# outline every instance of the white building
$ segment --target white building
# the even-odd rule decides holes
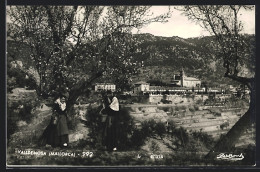
[[[200,80],[196,78],[183,76],[182,85],[182,87],[199,87],[201,85],[201,81]]]
[[[179,85],[177,86],[184,87],[200,87],[201,85],[201,81],[199,79],[192,77],[187,77],[184,72],[185,71],[181,70],[179,75],[174,75],[172,82],[172,84]]]
[[[134,93],[145,92],[149,91],[150,89],[150,84],[142,81],[135,83],[134,86]]]
[[[116,85],[111,83],[96,83],[95,86],[95,91],[101,91],[105,90],[105,91],[109,90],[113,92],[116,91]]]

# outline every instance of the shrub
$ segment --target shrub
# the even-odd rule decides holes
[[[139,101],[138,96],[133,96],[130,98],[130,102],[138,103]]]
[[[32,75],[27,75],[28,76],[30,77],[26,78],[26,73],[26,72],[19,68],[9,68],[7,69],[7,73],[8,79],[7,77],[8,91],[12,90],[10,89],[15,87],[14,86],[20,87],[24,87],[26,86],[30,89],[35,89],[37,88],[37,84],[35,79],[34,79]],[[15,80],[15,84],[14,82]]]
[[[69,116],[68,117],[67,123],[68,125],[68,129],[71,130],[75,130],[77,126],[77,124],[78,124],[80,120],[79,119],[76,115],[71,115]],[[73,111],[75,111],[74,108]],[[75,114],[74,112],[73,114]]]
[[[194,108],[190,107],[189,110],[190,112],[194,112],[196,110]]]
[[[121,109],[120,112],[118,120],[119,120],[119,133],[118,137],[119,143],[119,147],[121,150],[124,149],[130,148],[132,147],[131,143],[132,144],[130,139],[132,138],[128,136],[131,136],[134,126],[133,120],[131,116],[130,115],[128,110],[124,108],[119,108]]]
[[[144,135],[144,137],[149,137],[154,135],[154,131],[156,123],[153,119],[152,120],[144,121],[141,123],[142,129],[141,129]]]
[[[146,137],[144,132],[142,130],[134,129],[133,132],[133,134],[131,138],[131,143],[133,148],[137,149],[144,144],[147,137]]]
[[[160,150],[160,148],[158,144],[153,140],[152,141],[150,146],[150,150],[152,150],[152,152],[156,152]]]
[[[169,107],[160,107],[159,109],[164,111],[165,112],[170,112],[171,110],[171,108]]]
[[[88,126],[89,130],[89,135],[92,140],[93,146],[97,146],[94,144],[97,143],[99,139],[99,137],[101,137],[100,133],[102,133],[102,124],[100,120],[100,116],[98,115],[100,110],[100,108],[94,108],[90,106],[89,106],[87,110],[86,117],[87,120],[86,125]]]
[[[163,136],[166,132],[166,130],[165,123],[161,122],[157,122],[159,123],[156,123],[155,128],[155,133],[162,138]]]
[[[195,105],[194,106],[195,111],[198,111],[199,110],[199,106]]]
[[[142,128],[141,130],[143,134],[144,139],[145,138],[153,136],[156,134],[162,138],[163,136],[166,132],[166,128],[165,123],[161,122],[157,122],[153,119],[147,121],[143,121],[142,124]]]
[[[9,93],[13,92],[12,91],[16,86],[16,78],[15,77],[11,77],[7,76],[7,92]]]
[[[17,124],[18,121],[23,120],[21,121],[25,121],[28,123],[31,121],[35,114],[33,112],[39,104],[39,102],[37,98],[35,99],[26,100],[15,102],[8,101],[7,112],[7,138],[9,139],[12,134],[18,129]]]
[[[9,140],[10,137],[17,129],[18,128],[16,122],[17,124],[18,113],[11,107],[7,107],[7,139]]]
[[[197,102],[195,103],[199,105],[203,103],[202,99],[199,99],[196,101]]]
[[[187,145],[189,141],[189,135],[187,131],[182,127],[178,128],[178,129],[176,128],[173,132],[173,133],[181,142],[182,146],[186,147],[184,146]]]
[[[98,149],[103,147],[102,146],[103,142],[102,135],[105,125],[105,123],[101,122],[101,115],[99,115],[100,109],[101,111],[101,107],[89,107],[87,110],[86,117],[87,121],[86,125],[88,126],[89,130],[89,135],[92,140],[93,146]],[[134,130],[133,120],[129,113],[127,109],[121,108],[118,117],[118,131],[119,131],[118,135],[119,149],[125,149],[133,147],[131,137],[132,137],[132,133],[135,133]]]
[[[167,131],[169,132],[170,130],[172,132],[177,126],[175,122],[173,120],[169,120],[168,123]]]
[[[16,79],[16,83],[18,87],[24,87],[26,85],[25,82],[25,77],[26,75],[24,71],[19,68],[8,68],[7,73],[8,77],[11,77],[9,78],[14,77]]]
[[[215,114],[214,112],[214,116],[216,116],[220,117],[221,115],[221,113],[220,112],[216,112]]]
[[[201,141],[208,149],[212,148],[212,147],[215,143],[214,138],[210,135],[209,135],[206,133],[199,131],[193,131],[191,135],[192,135],[194,139]]]
[[[33,76],[29,75],[29,78],[25,80],[25,83],[29,90],[30,89],[37,89],[37,83],[34,77],[33,79]]]
[[[180,110],[186,110],[186,106],[180,106]]]

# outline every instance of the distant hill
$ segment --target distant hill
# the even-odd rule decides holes
[[[222,65],[222,61],[217,61],[214,59],[215,55],[212,49],[208,45],[213,42],[214,37],[210,36],[204,37],[190,38],[186,39],[175,36],[171,37],[167,37],[155,36],[151,34],[135,34],[134,37],[141,43],[138,49],[138,55],[137,53],[136,58],[139,62],[143,61],[144,67],[139,70],[139,76],[134,77],[134,81],[160,80],[164,82],[170,82],[170,81],[174,74],[178,74],[181,69],[183,68],[187,76],[195,77],[211,84],[212,86],[222,84],[235,84],[232,80],[223,77],[225,71]],[[25,67],[28,67],[34,64],[30,58],[30,51],[29,47],[23,44],[18,44],[11,40],[7,40],[7,50],[8,52],[7,57],[7,62],[18,60],[22,61]],[[245,35],[245,41],[250,41],[254,39],[254,35]],[[18,47],[19,53],[13,49]]]
[[[181,69],[183,68],[186,74],[186,75],[196,77],[201,80],[210,83],[212,86],[222,84],[236,84],[232,80],[223,77],[225,70],[222,65],[222,61],[218,61],[213,57],[215,57],[215,53],[208,45],[214,41],[214,36],[191,38],[186,39],[174,36],[175,37],[167,37],[155,36],[151,34],[136,34],[135,36],[141,44],[138,50],[137,59],[141,62],[142,60],[144,64],[144,68],[140,70],[139,76],[134,78],[136,81],[141,80],[152,80],[156,79],[164,81],[169,82],[171,77],[175,74],[178,74]],[[254,39],[254,35],[245,35],[245,41],[250,41]]]

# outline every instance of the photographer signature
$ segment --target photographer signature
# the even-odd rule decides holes
[[[244,157],[242,153],[239,155],[235,155],[231,154],[219,153],[221,154],[217,155],[217,159],[230,160],[236,160],[234,161],[239,160],[245,159],[244,158]]]

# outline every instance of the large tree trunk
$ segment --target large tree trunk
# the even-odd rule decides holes
[[[216,158],[219,153],[233,153],[231,152],[238,140],[241,136],[252,124],[255,120],[254,117],[255,119],[255,88],[253,84],[252,86],[254,87],[251,89],[251,93],[250,100],[251,98],[250,105],[250,106],[248,110],[235,124],[228,132],[228,133],[219,140],[215,146],[215,147],[204,157],[208,159],[212,159]]]
[[[73,107],[76,101],[79,97],[80,96],[84,93],[84,96],[87,96],[89,93],[85,91],[87,88],[91,87],[91,84],[85,85],[86,84],[82,84],[78,87],[77,88],[79,89],[74,89],[69,92],[69,96],[68,100],[66,104],[67,104],[67,109],[69,114],[70,114]],[[84,88],[82,87],[87,86]]]
[[[88,96],[89,95],[91,91],[92,83],[98,78],[102,76],[102,72],[98,72],[100,73],[96,73],[93,77],[86,81],[83,81],[73,87],[69,93],[69,97],[66,104],[67,104],[67,109],[70,115],[70,113],[76,101],[79,97],[80,96],[84,94],[84,96]]]
[[[230,153],[231,150],[235,145],[240,137],[246,130],[246,129],[250,127],[251,122],[250,117],[251,113],[250,108],[249,109],[238,121],[228,132],[225,136],[222,137],[211,151],[207,154],[205,158],[209,158],[212,159],[216,158],[219,153]]]

